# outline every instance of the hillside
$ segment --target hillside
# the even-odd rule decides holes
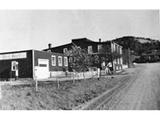
[[[160,48],[160,41],[151,39],[149,38],[138,37],[130,36],[126,36],[112,40],[115,42],[123,46],[123,48],[129,48],[134,51],[135,54],[137,55],[141,55],[145,53],[149,53],[155,50],[158,50],[159,52]]]

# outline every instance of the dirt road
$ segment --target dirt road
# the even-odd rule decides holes
[[[106,109],[117,110],[156,110],[160,109],[160,63],[155,63],[151,64],[145,64],[137,65],[135,70],[139,71],[137,73],[136,71],[134,77],[129,78],[134,80],[131,81],[133,81],[131,85],[128,87],[122,89],[109,101],[105,104],[100,107],[99,109],[106,110]],[[135,77],[136,75],[136,79]]]

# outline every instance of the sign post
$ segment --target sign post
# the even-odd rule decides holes
[[[38,91],[38,80],[36,75],[34,75],[35,85],[36,91]]]

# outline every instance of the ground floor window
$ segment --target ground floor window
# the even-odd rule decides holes
[[[53,55],[51,57],[51,64],[52,66],[56,66],[56,57],[57,56]]]
[[[67,57],[64,57],[64,66],[68,66],[68,61]]]
[[[72,63],[73,59],[72,57],[69,57],[69,63]]]
[[[62,56],[58,56],[58,66],[62,66]]]

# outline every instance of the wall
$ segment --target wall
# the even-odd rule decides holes
[[[116,72],[116,70],[121,70],[122,68],[123,61],[122,54],[123,54],[122,51],[122,47],[119,45],[113,42],[112,44],[111,42],[111,49],[112,53],[117,54],[120,56],[114,57],[113,64],[113,68]]]
[[[0,53],[0,55],[9,54],[19,53],[26,52],[27,58],[15,59],[17,58],[13,59],[10,59],[0,60],[0,77],[1,79],[4,78],[6,79],[15,77],[15,73],[13,72],[11,72],[11,62],[13,61],[17,61],[18,63],[18,68],[19,78],[32,78],[32,50],[28,50],[26,51],[22,51],[12,52],[4,53]]]
[[[61,46],[53,47],[51,49],[50,48],[51,52],[59,53],[63,53],[63,49],[66,48],[69,50],[71,49],[72,44],[70,43],[68,44],[66,44]],[[44,51],[48,51],[49,49],[45,49]]]
[[[34,50],[34,54],[35,52],[34,56],[35,66],[38,66],[38,59],[48,59],[49,61],[49,71],[63,71],[64,69],[68,69],[68,67],[64,66],[64,55],[59,53],[55,53],[43,51],[40,51]],[[56,56],[56,66],[52,66],[51,61],[51,56],[54,55]],[[58,56],[62,56],[62,66],[58,66]]]
[[[133,63],[132,63],[135,58],[133,54],[132,56],[130,49],[124,49],[123,52],[123,64],[128,66],[129,67],[133,67]]]
[[[85,38],[81,39],[72,40],[72,42],[83,49],[86,49],[84,50],[88,51],[88,46],[92,46],[92,51],[93,53],[98,52],[98,48],[97,45],[99,45],[95,42],[89,40]]]

